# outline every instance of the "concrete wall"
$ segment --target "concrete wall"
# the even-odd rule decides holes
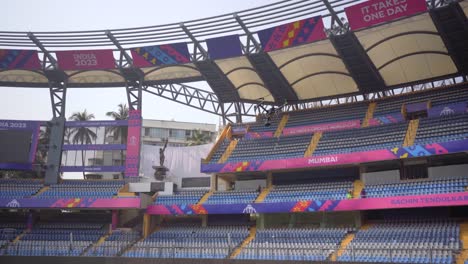
[[[236,181],[235,184],[235,188],[236,190],[251,189],[257,189],[259,185],[260,186],[263,188],[266,187],[267,182],[266,179],[262,179],[258,180],[252,180]]]
[[[460,165],[451,165],[447,166],[431,167],[428,168],[428,173],[429,179],[445,179],[464,178],[468,178],[468,164],[462,164]]]
[[[367,185],[385,184],[398,183],[400,180],[400,171],[398,170],[391,170],[387,171],[383,171],[375,172],[363,173],[361,176],[362,181]]]

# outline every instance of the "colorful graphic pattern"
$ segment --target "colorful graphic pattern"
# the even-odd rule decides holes
[[[221,164],[201,164],[201,172],[207,173],[228,172],[265,171],[279,169],[290,169],[337,165],[350,164],[369,162],[416,157],[462,152],[468,150],[468,140],[446,142],[421,145],[417,145],[406,147],[395,147],[395,148],[343,154],[336,154],[321,156],[315,156],[304,158],[297,158],[277,160],[262,160],[238,162]]]
[[[104,208],[102,209],[111,208],[140,208],[140,198],[136,197],[137,198],[64,198],[60,199],[48,198],[21,198],[17,199],[5,198],[0,198],[0,208]]]
[[[468,205],[468,192],[462,192],[460,193],[438,194],[422,195],[402,196],[379,198],[353,199],[343,200],[300,201],[294,202],[264,203],[238,204],[217,204],[195,205],[150,205],[147,209],[147,214],[162,215],[182,215],[205,214],[235,214],[268,213],[300,212],[339,211],[368,210],[380,209],[401,208],[435,207],[438,206],[459,206]],[[204,208],[201,210],[194,210],[194,207],[199,208]]]
[[[272,131],[268,131],[264,132],[249,132],[245,134],[244,138],[247,139],[267,138],[270,138],[274,136],[274,132]]]
[[[392,113],[380,116],[377,116],[373,118],[369,119],[369,126],[375,126],[379,125],[395,123],[399,123],[404,121],[403,115],[401,113],[397,112],[398,113]]]
[[[326,38],[324,31],[323,21],[321,16],[318,16],[298,21],[262,30],[258,32],[258,35],[264,51],[266,52],[308,43]]]
[[[179,64],[190,63],[190,56],[187,45],[186,43],[174,43],[176,44],[171,44],[152,46],[135,48],[131,49],[131,53],[133,58],[133,62],[134,66],[141,67],[147,67],[163,65]]]
[[[25,69],[32,70],[41,69],[37,51],[31,50],[12,50],[0,49],[0,69]]]
[[[125,177],[139,177],[139,171],[140,151],[141,131],[142,119],[140,110],[130,110],[129,113],[128,126],[127,145],[126,143],[127,149],[126,155],[125,172]]]

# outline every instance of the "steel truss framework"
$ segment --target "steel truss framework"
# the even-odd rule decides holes
[[[54,117],[63,117],[65,112],[66,92],[70,86],[67,81],[69,76],[58,68],[57,61],[51,53],[52,49],[61,48],[105,47],[112,49],[119,54],[115,64],[126,81],[120,84],[126,87],[128,103],[131,109],[142,109],[142,91],[157,96],[223,117],[226,122],[241,122],[243,117],[251,117],[256,116],[254,101],[245,100],[229,102],[220,102],[219,96],[212,92],[189,86],[183,83],[155,82],[144,81],[144,74],[140,69],[133,67],[133,62],[128,49],[137,46],[186,41],[192,49],[191,58],[194,63],[209,60],[209,55],[203,45],[203,40],[213,36],[232,34],[240,34],[242,47],[245,55],[259,54],[263,51],[253,32],[271,25],[287,23],[315,15],[322,14],[328,35],[341,35],[347,33],[347,25],[342,21],[344,8],[365,0],[283,0],[269,5],[228,14],[180,23],[125,29],[70,32],[0,32],[0,47],[15,48],[32,48],[39,49],[42,56],[42,70],[49,81],[48,84]],[[466,73],[443,77],[441,81],[426,80],[422,83],[409,84],[405,87],[384,87],[380,92],[362,90],[356,93],[317,99],[305,100],[286,106],[285,111],[304,109],[312,107],[374,99],[402,92],[412,91],[418,87],[430,88],[449,80],[454,83],[460,80],[466,80]],[[428,7],[434,9],[459,1],[447,0],[426,0]],[[180,79],[180,82],[202,80],[202,78]],[[24,83],[24,86],[37,87],[42,85]],[[22,84],[5,83],[0,85],[19,86]],[[104,83],[100,87],[107,87]]]

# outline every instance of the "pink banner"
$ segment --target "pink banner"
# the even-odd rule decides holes
[[[407,208],[424,207],[447,206],[455,206],[468,205],[468,192],[462,192],[460,193],[432,194],[426,195],[398,196],[393,197],[377,198],[355,199],[345,200],[341,200],[337,206],[336,206],[333,211],[367,210],[394,208]]]
[[[282,134],[285,135],[296,135],[301,134],[312,133],[320,131],[322,132],[324,131],[345,130],[349,129],[360,128],[361,125],[360,120],[349,120],[347,121],[335,122],[331,123],[327,123],[312,125],[292,127],[288,127],[284,128]]]
[[[366,2],[345,8],[345,11],[348,18],[351,29],[356,30],[399,18],[412,15],[418,13],[423,12],[427,10],[426,1],[424,0],[371,0]]]
[[[125,177],[138,177],[139,175],[140,146],[141,132],[141,123],[142,125],[141,110],[130,110],[129,115],[128,125],[127,148],[125,170]]]
[[[115,68],[115,61],[112,50],[82,50],[80,51],[58,51],[56,52],[59,68],[63,70],[92,70],[107,69],[111,69]]]

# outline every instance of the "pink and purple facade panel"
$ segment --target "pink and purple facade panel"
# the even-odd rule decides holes
[[[139,177],[139,167],[140,153],[141,127],[142,123],[141,112],[140,110],[129,110],[128,130],[127,143],[127,148],[125,168],[125,177]]]
[[[402,196],[379,198],[353,199],[343,200],[326,200],[285,202],[273,203],[230,204],[182,205],[150,205],[147,209],[147,214],[162,215],[185,215],[208,214],[236,214],[269,213],[299,212],[338,211],[372,210],[379,209],[413,208],[424,207],[451,206],[461,206],[468,205],[468,192],[462,192],[458,193],[436,194],[421,195]]]
[[[112,69],[116,67],[114,58],[112,50],[78,50],[76,51],[58,51],[56,52],[58,64],[60,69],[65,70],[95,70]]]
[[[458,141],[454,141],[421,145],[415,145],[407,147],[397,147],[390,149],[385,149],[362,152],[358,152],[342,154],[333,154],[321,156],[315,156],[303,158],[296,158],[276,160],[259,160],[218,164],[201,164],[201,172],[208,173],[217,173],[259,171],[264,171],[280,169],[310,168],[312,167],[341,165],[388,160],[435,155],[462,152],[468,150],[468,140],[462,140]]]
[[[20,50],[0,49],[0,69],[18,69],[33,70],[37,70],[41,68],[39,60],[37,51],[33,50]]]
[[[313,42],[326,38],[323,22],[321,16],[318,16],[310,18],[266,29],[257,32],[264,51],[266,52]]]
[[[369,119],[369,126],[375,126],[379,125],[395,123],[399,123],[405,121],[405,120],[402,114],[400,113],[391,113],[384,115],[376,116],[373,118]]]
[[[360,128],[361,125],[360,120],[350,120],[346,121],[336,122],[312,125],[289,127],[284,128],[282,134],[285,135],[295,135],[302,134],[319,132],[328,131],[347,130],[348,129]]]
[[[345,8],[346,15],[349,21],[350,26],[352,30],[357,30],[379,24],[385,22],[412,15],[423,12],[427,10],[426,1],[424,0],[371,0],[356,5]]]
[[[52,198],[20,198],[16,199],[8,198],[0,198],[0,208],[100,208],[104,209],[109,208],[140,208],[140,203],[141,201],[139,197],[134,198],[64,198],[60,199]]]

